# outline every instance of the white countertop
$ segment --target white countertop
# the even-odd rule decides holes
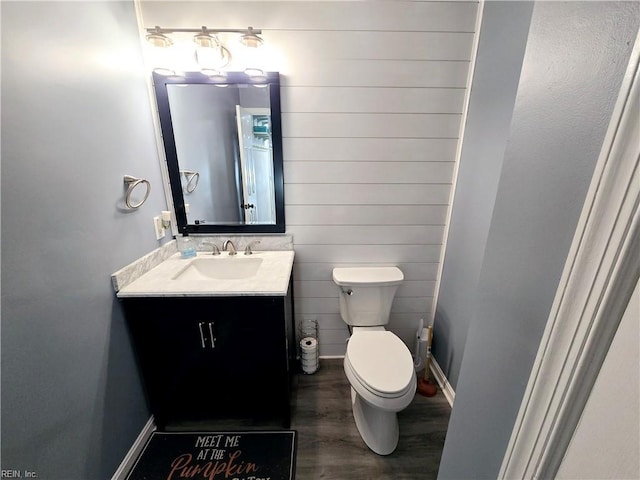
[[[254,251],[250,258],[262,259],[258,272],[253,277],[238,279],[183,279],[178,276],[194,258],[212,257],[211,253],[205,253],[199,252],[196,257],[188,259],[181,258],[179,253],[174,254],[152,269],[118,291],[117,296],[121,298],[128,297],[207,296],[286,296],[291,275],[295,251],[289,250],[281,251]],[[225,258],[229,257],[227,252],[223,252],[218,258]],[[239,252],[235,258],[242,261],[243,253]]]

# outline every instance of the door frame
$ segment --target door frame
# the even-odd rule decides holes
[[[640,104],[640,35],[639,31],[610,122],[549,317],[498,477],[504,479],[554,478],[560,466],[640,274],[640,116],[637,109]]]

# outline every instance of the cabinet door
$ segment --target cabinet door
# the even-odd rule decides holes
[[[149,405],[158,425],[162,428],[168,422],[179,419],[188,420],[190,416],[198,417],[201,396],[210,396],[215,387],[215,379],[208,376],[206,365],[215,363],[218,351],[208,348],[204,327],[197,318],[191,318],[183,303],[174,299],[140,299],[136,298],[123,301],[130,330],[135,346]]]
[[[220,347],[224,352],[223,368],[229,397],[238,410],[256,415],[266,414],[281,408],[284,402],[288,402],[288,365],[284,310],[284,298],[252,298],[250,302],[235,298],[217,305],[221,308],[217,315]]]

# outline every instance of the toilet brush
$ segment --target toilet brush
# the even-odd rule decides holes
[[[432,326],[430,325],[426,327],[428,331],[427,340],[426,356],[425,369],[424,376],[418,379],[417,391],[422,395],[428,397],[434,396],[437,392],[437,386],[434,382],[430,380],[430,366],[431,354],[432,332]]]

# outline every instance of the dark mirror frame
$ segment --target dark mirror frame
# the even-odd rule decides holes
[[[180,233],[186,232],[195,234],[228,233],[285,233],[284,202],[284,187],[282,141],[280,97],[280,84],[278,72],[267,72],[264,79],[256,80],[241,72],[228,72],[226,81],[216,81],[205,75],[198,72],[188,72],[181,75],[175,75],[169,76],[153,73],[153,80],[165,152],[172,197],[178,229]],[[276,224],[188,224],[179,170],[179,165],[170,110],[167,87],[171,84],[230,84],[269,85],[271,117],[272,143],[276,220]]]

